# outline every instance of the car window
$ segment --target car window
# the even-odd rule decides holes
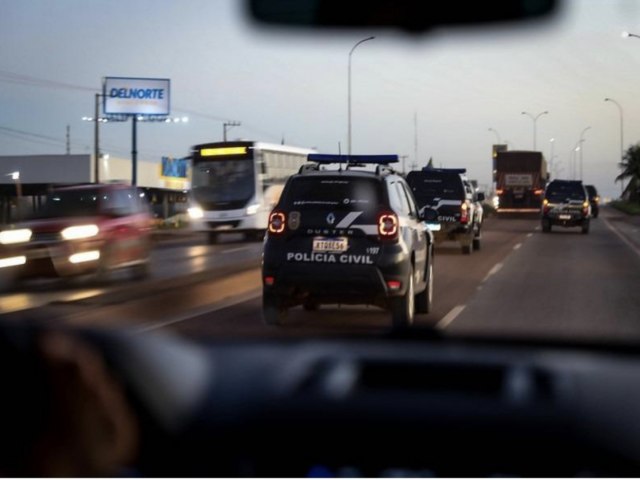
[[[545,196],[550,201],[582,200],[586,198],[585,190],[581,184],[577,183],[552,183],[548,188]]]
[[[342,209],[363,209],[367,211],[372,211],[377,209],[382,200],[380,184],[378,180],[358,177],[338,176],[334,177],[297,177],[290,182],[283,195],[283,207],[299,210],[307,210],[333,208]]]

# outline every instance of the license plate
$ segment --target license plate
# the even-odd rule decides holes
[[[313,240],[313,252],[343,252],[347,251],[348,247],[348,239],[345,237],[337,237],[333,238],[321,237],[315,237]]]
[[[571,215],[564,214],[560,214],[562,215],[559,215],[559,219],[562,220],[571,220]]]

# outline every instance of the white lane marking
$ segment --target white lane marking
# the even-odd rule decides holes
[[[528,238],[532,237],[533,235],[533,233],[529,233],[525,236]]]
[[[614,233],[635,253],[640,257],[640,249],[630,241],[616,228],[605,218],[603,218],[605,225]]]
[[[466,305],[458,305],[453,308],[436,324],[435,328],[442,330],[446,328],[450,325],[461,312],[465,309]]]
[[[513,250],[518,250],[520,247],[521,249],[522,243],[517,243],[519,244],[514,245]]]
[[[354,211],[349,213],[337,224],[335,228],[346,228],[350,226],[356,219],[358,217],[364,212],[360,211]]]
[[[160,322],[153,322],[135,329],[135,333],[140,333],[147,332],[166,327],[170,325],[182,322],[204,314],[211,313],[240,304],[258,297],[262,296],[262,288],[258,288],[237,296],[230,297],[215,304],[206,306],[191,311],[184,315]]]
[[[494,266],[487,274],[482,281],[483,282],[487,281],[489,277],[490,277],[495,274],[503,267],[503,263],[499,263],[495,265]]]
[[[246,247],[246,246],[244,247],[240,247],[223,250],[219,253],[227,254],[225,253],[232,253],[247,250],[249,250],[250,247]]]

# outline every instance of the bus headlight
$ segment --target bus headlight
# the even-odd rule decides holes
[[[252,204],[247,207],[246,212],[247,215],[253,215],[257,214],[260,208],[260,204]]]
[[[202,209],[198,207],[191,207],[187,209],[188,214],[191,219],[201,219],[204,217],[204,213]]]
[[[23,243],[28,242],[31,238],[33,232],[29,229],[17,229],[15,230],[7,230],[0,232],[0,244],[6,245],[11,244]]]
[[[74,240],[88,238],[95,236],[99,233],[99,229],[97,225],[82,225],[78,226],[74,226],[66,228],[61,232],[62,237],[66,240]]]

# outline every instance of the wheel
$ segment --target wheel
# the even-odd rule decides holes
[[[415,297],[415,309],[417,313],[425,314],[430,313],[432,308],[433,296],[433,264],[430,259],[427,269],[427,283],[426,287],[424,291],[419,293]]]
[[[542,220],[542,225],[541,223],[542,228],[542,232],[547,233],[551,232],[551,224],[549,220]]]
[[[208,235],[208,242],[210,245],[214,245],[218,243],[219,239],[219,234],[215,232],[209,232]]]
[[[462,253],[466,255],[470,255],[472,253],[473,247],[473,243],[469,244],[466,244],[462,245]]]
[[[261,242],[264,240],[265,232],[264,230],[256,230],[254,233],[253,237],[255,241],[260,242]]]
[[[303,309],[306,311],[317,311],[319,308],[319,304],[316,302],[312,300],[306,300],[303,304]]]
[[[593,218],[598,218],[599,212],[597,211],[593,214]]]
[[[281,325],[285,319],[287,314],[287,309],[282,306],[282,300],[274,294],[269,292],[263,291],[263,320],[266,325],[276,326],[277,325]]]
[[[413,324],[415,309],[415,299],[413,275],[413,268],[411,268],[409,273],[407,289],[404,295],[398,297],[394,297],[391,299],[392,321],[394,327],[398,327],[400,328],[407,327]]]
[[[473,250],[480,250],[481,244],[480,239],[481,238],[477,237],[473,239],[473,246],[472,244]]]
[[[590,229],[590,225],[589,221],[584,221],[581,228],[582,234],[588,234]]]

